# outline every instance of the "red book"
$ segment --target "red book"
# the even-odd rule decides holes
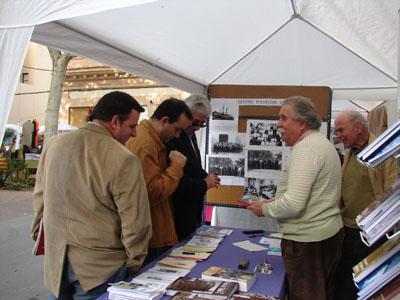
[[[42,218],[40,222],[38,234],[35,244],[32,250],[32,254],[36,256],[43,255],[44,255],[45,251],[44,237],[44,233],[43,218]]]

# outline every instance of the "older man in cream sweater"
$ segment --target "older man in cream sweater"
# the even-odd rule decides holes
[[[343,239],[343,225],[338,205],[341,194],[341,167],[339,158],[333,145],[318,131],[321,122],[311,101],[307,98],[295,96],[285,100],[279,114],[278,128],[284,141],[292,147],[292,151],[284,168],[277,189],[276,198],[264,201],[260,200],[254,202],[249,208],[258,216],[270,216],[277,219],[283,234],[281,246],[287,275],[288,291],[289,299],[333,299],[335,273],[340,256]]]

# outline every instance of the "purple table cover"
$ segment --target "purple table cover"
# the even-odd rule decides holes
[[[285,272],[282,256],[268,256],[266,250],[251,252],[232,245],[239,241],[249,240],[254,243],[258,243],[262,236],[258,236],[250,238],[246,234],[242,234],[242,229],[227,228],[233,230],[232,234],[224,238],[218,247],[216,251],[211,254],[207,260],[198,263],[187,276],[192,277],[201,278],[201,273],[211,266],[215,266],[234,269],[238,269],[238,265],[241,258],[245,258],[249,259],[249,268],[245,271],[252,272],[257,264],[261,263],[267,258],[273,269],[271,276],[256,272],[257,280],[251,288],[250,292],[277,297],[284,299],[285,289]],[[168,255],[168,252],[166,254],[142,268],[135,276],[153,267],[159,260]],[[98,300],[108,300],[108,291],[98,298]],[[197,230],[205,230],[211,226],[203,225]],[[188,239],[179,243],[177,247],[187,244]],[[263,236],[268,237],[269,233],[265,232]],[[164,296],[162,300],[168,299],[168,296]],[[221,229],[226,227],[217,227]],[[264,246],[263,244],[258,244]]]

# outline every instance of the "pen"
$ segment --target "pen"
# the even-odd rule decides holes
[[[264,234],[251,234],[253,235],[249,235],[249,238],[257,237],[260,236],[264,236]]]

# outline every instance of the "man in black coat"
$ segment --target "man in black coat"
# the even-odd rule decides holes
[[[209,174],[202,168],[201,161],[201,157],[196,138],[195,131],[206,126],[207,120],[211,112],[211,107],[209,101],[206,97],[199,95],[193,95],[184,100],[192,112],[192,123],[186,130],[182,131],[179,137],[170,141],[167,145],[168,151],[177,150],[187,157],[187,161],[184,170],[184,174],[179,183],[178,187],[172,196],[175,225],[179,240],[183,240],[191,234],[200,226],[202,221],[203,203],[204,196],[208,189],[216,187],[220,184],[220,179],[216,173]]]

